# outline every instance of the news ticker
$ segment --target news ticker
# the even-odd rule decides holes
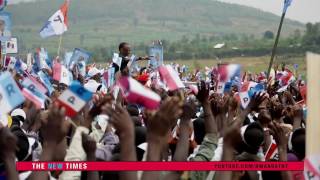
[[[65,171],[240,171],[244,170],[255,171],[304,171],[304,162],[16,162],[16,169],[19,171],[54,171],[58,170]]]

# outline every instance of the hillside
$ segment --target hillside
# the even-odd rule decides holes
[[[271,30],[275,32],[281,17],[252,8],[233,4],[224,3],[212,0],[72,0],[69,15],[69,30],[64,36],[63,43],[63,47],[70,50],[74,47],[82,47],[86,48],[116,44],[120,41],[128,41],[133,43],[148,42],[155,39],[160,39],[173,40],[181,38],[182,35],[191,36],[198,34],[210,36],[231,33],[242,34],[252,34],[259,36],[267,30]],[[34,3],[22,3],[7,7],[6,11],[11,12],[13,20],[13,31],[14,35],[18,36],[23,45],[21,49],[28,49],[42,45],[52,49],[56,48],[58,41],[57,37],[51,38],[47,40],[42,40],[39,36],[38,32],[46,21],[59,7],[64,0],[42,0]],[[286,19],[283,29],[284,35],[288,35],[296,29],[301,29],[304,27],[301,23]]]

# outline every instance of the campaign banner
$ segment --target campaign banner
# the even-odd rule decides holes
[[[149,47],[149,51],[148,53],[150,58],[149,62],[149,66],[153,69],[155,69],[161,66],[162,64],[163,66],[163,58],[164,60],[163,53],[163,46],[159,45],[153,45],[155,46],[151,46]]]
[[[11,36],[11,29],[12,25],[11,20],[11,14],[7,12],[0,12],[0,41],[5,41],[10,40]]]
[[[2,50],[3,52],[4,50],[5,54],[17,54],[18,52],[18,39],[15,37],[10,38],[8,41],[6,41]]]
[[[75,48],[73,52],[72,56],[68,65],[69,66],[67,67],[72,69],[74,65],[78,64],[79,62],[83,61],[87,64],[90,58],[91,58],[91,54],[88,52],[84,50],[79,48]]]

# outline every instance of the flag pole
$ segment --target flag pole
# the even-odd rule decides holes
[[[267,74],[267,79],[271,78],[270,77],[270,74],[272,66],[274,61],[274,56],[275,58],[276,51],[278,44],[281,32],[282,27],[286,13],[287,12],[283,12],[282,15],[279,27],[278,26],[278,30],[275,42],[273,48],[271,58],[268,69]]]
[[[62,41],[62,36],[63,36],[61,33],[59,40],[58,48],[57,52],[57,56],[60,56],[60,53]]]

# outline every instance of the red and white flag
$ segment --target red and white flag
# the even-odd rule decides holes
[[[60,35],[64,33],[64,32],[68,30],[68,14],[69,0],[66,0],[64,4],[61,6],[59,10],[52,15],[41,30],[40,32],[40,36],[43,38],[45,38],[56,35]]]
[[[173,91],[181,88],[185,88],[185,87],[180,78],[178,74],[172,67],[173,66],[167,65],[162,65],[164,66],[160,66],[159,69],[160,76],[162,80],[167,86],[170,91]]]
[[[276,159],[280,158],[278,156],[278,149],[277,145],[273,140],[267,151],[265,155],[265,161],[269,161],[271,159]]]
[[[137,81],[130,77],[122,77],[118,82],[119,86],[122,90],[128,102],[137,104],[142,105],[148,109],[155,109],[159,107],[161,99],[159,95],[147,88],[142,85]]]
[[[69,70],[63,65],[58,62],[55,62],[53,66],[53,79],[60,82],[61,83],[68,85],[70,85],[72,81],[71,78],[74,78],[71,75]]]

